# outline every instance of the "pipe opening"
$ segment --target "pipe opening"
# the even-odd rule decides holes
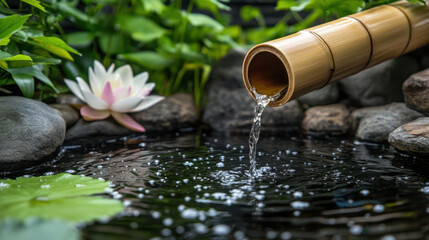
[[[287,89],[289,80],[287,71],[282,61],[274,54],[270,52],[264,51],[255,54],[251,60],[249,64],[248,71],[248,77],[250,85],[254,87],[257,93],[270,96],[274,95],[278,93]]]

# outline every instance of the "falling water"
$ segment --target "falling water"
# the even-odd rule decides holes
[[[263,112],[265,108],[269,103],[269,102],[273,101],[279,97],[280,93],[272,96],[258,94],[254,89],[253,92],[256,98],[256,105],[254,111],[254,119],[252,127],[250,133],[249,141],[249,145],[250,151],[249,150],[250,168],[250,172],[252,179],[259,178],[260,174],[257,170],[256,165],[256,161],[257,143],[259,138],[261,126],[261,117]]]

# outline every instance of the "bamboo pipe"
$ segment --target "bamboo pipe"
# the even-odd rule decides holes
[[[252,97],[256,100],[253,89],[259,94],[270,95],[280,94],[277,100],[270,102],[268,106],[278,106],[307,93],[320,88],[382,62],[409,52],[429,43],[429,0],[427,5],[417,4],[412,4],[406,1],[397,2],[392,4],[380,6],[314,27],[310,28],[282,38],[256,45],[246,55],[243,65],[243,77],[245,85]]]

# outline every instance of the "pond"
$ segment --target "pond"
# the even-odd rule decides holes
[[[424,239],[429,230],[429,191],[428,166],[423,158],[401,155],[388,146],[362,143],[342,138],[315,139],[295,133],[277,135],[262,131],[259,141],[257,155],[257,169],[262,175],[253,182],[250,177],[248,135],[227,136],[210,133],[177,133],[170,136],[144,135],[105,139],[96,138],[66,143],[57,158],[52,162],[17,173],[2,173],[2,178],[8,177],[49,175],[64,172],[106,179],[114,182],[112,198],[121,199],[126,207],[125,213],[108,220],[80,226],[84,239],[363,239]]]

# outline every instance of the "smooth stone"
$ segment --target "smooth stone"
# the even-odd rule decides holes
[[[59,104],[67,104],[75,108],[75,109],[79,109],[86,104],[83,102],[78,98],[75,95],[71,94],[59,94],[59,95],[56,101],[58,105]]]
[[[339,135],[347,133],[350,127],[350,112],[344,104],[334,104],[332,105],[310,107],[304,114],[304,118],[301,125],[304,131],[308,133],[318,134],[322,134]]]
[[[402,56],[395,59],[386,61],[340,81],[340,89],[348,96],[352,103],[364,107],[379,106],[394,102],[403,102],[402,86],[403,82],[412,74],[419,70],[419,64],[416,59],[408,56]]]
[[[105,120],[91,121],[86,121],[81,118],[69,129],[67,131],[66,136],[66,140],[98,136],[119,136],[128,135],[134,132],[122,126],[117,123],[111,118]]]
[[[429,154],[429,117],[422,117],[403,125],[399,127],[389,134],[388,142],[399,151],[415,153],[420,153]]]
[[[70,127],[77,122],[79,118],[79,114],[74,108],[69,105],[65,104],[50,104],[49,106],[58,112],[60,116],[64,119],[66,123],[66,127],[68,128]]]
[[[401,125],[411,121],[424,115],[407,107],[404,103],[392,103],[387,105],[376,107],[372,107],[359,109],[352,112],[352,128],[355,133],[356,138],[359,140],[373,142],[387,142],[389,133]]]
[[[203,122],[210,127],[213,131],[229,133],[234,132],[240,133],[245,132],[249,132],[253,122],[255,102],[246,89],[242,88],[231,91],[219,91],[217,95],[211,96],[208,100],[203,117]],[[288,130],[299,127],[299,123],[302,118],[302,109],[297,101],[292,101],[280,107],[267,107],[262,116],[262,130],[267,130],[284,128]]]
[[[199,120],[198,108],[195,105],[192,95],[188,94],[175,94],[168,97],[162,101],[147,109],[141,112],[131,114],[132,117],[138,122],[144,126],[147,132],[160,132],[183,131],[193,130],[197,127]]]
[[[403,90],[405,102],[408,107],[418,111],[429,117],[429,69],[425,70],[412,75],[404,82],[403,86]]]
[[[8,97],[0,97],[0,163],[2,169],[21,168],[30,166],[41,160],[45,160],[52,156],[62,144],[65,136],[66,126],[64,119],[53,109],[44,103],[26,98],[14,96]]]
[[[308,106],[313,107],[311,106],[326,105],[333,104],[338,102],[340,93],[339,88],[337,83],[333,83],[333,84],[328,85],[320,89],[306,94],[298,98],[298,101]]]

